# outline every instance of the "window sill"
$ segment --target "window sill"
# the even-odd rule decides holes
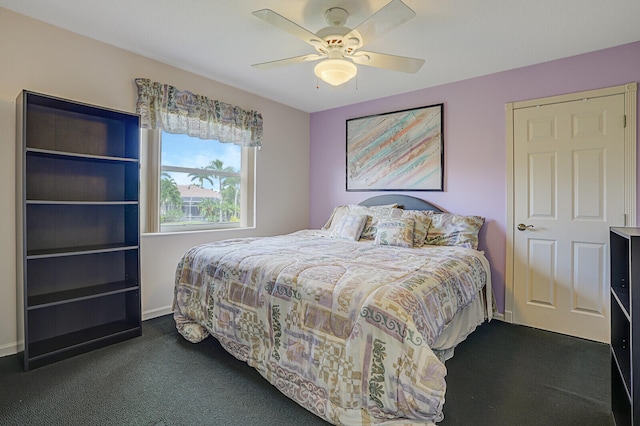
[[[155,232],[151,233],[142,233],[141,236],[144,237],[158,237],[175,235],[196,234],[218,233],[225,232],[236,233],[250,231],[257,229],[254,227],[236,227],[234,228],[199,229],[176,231]]]

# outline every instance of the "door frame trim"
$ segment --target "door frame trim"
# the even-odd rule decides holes
[[[621,94],[625,94],[625,105],[626,125],[624,134],[625,156],[625,197],[624,208],[627,220],[626,226],[636,226],[636,165],[637,125],[637,83],[633,82],[628,84],[556,96],[508,103],[505,106],[506,122],[507,196],[506,251],[505,276],[504,321],[513,323],[514,299],[514,235],[515,231],[514,204],[514,114],[515,110],[535,106],[539,106]]]

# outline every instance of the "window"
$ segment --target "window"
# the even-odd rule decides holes
[[[161,232],[187,231],[207,229],[222,229],[252,226],[253,218],[251,210],[253,195],[253,167],[254,149],[246,148],[230,143],[221,143],[215,140],[205,140],[183,134],[172,134],[160,130],[160,162],[158,212]]]
[[[141,78],[135,78],[138,89],[136,111],[140,116],[141,138],[141,172],[144,177],[141,182],[142,228],[147,233],[174,231],[248,227],[254,227],[256,149],[262,147],[263,125],[262,113],[254,110],[249,110],[187,91],[182,91],[173,86]]]

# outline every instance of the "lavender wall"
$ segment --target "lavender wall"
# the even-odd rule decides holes
[[[460,214],[477,214],[486,218],[480,237],[480,249],[484,250],[492,265],[493,286],[499,311],[504,312],[506,236],[506,158],[505,103],[619,85],[640,80],[640,41],[609,49],[444,85],[395,96],[311,114],[310,183],[310,227],[317,228],[322,227],[335,205],[359,202],[378,193],[345,191],[345,120],[358,117],[444,102],[445,174],[445,192],[415,192],[407,194],[426,199],[448,211]]]

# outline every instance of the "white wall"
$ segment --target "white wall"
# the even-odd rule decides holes
[[[0,8],[0,356],[16,352],[15,185],[15,97],[24,89],[119,110],[134,112],[137,93],[134,78],[145,77],[249,109],[261,111],[264,119],[264,148],[257,153],[256,229],[235,231],[217,231],[164,235],[143,235],[141,243],[142,307],[144,319],[168,313],[171,308],[175,267],[183,251],[195,244],[240,236],[261,236],[285,233],[309,227],[309,114],[193,74],[52,26]]]

